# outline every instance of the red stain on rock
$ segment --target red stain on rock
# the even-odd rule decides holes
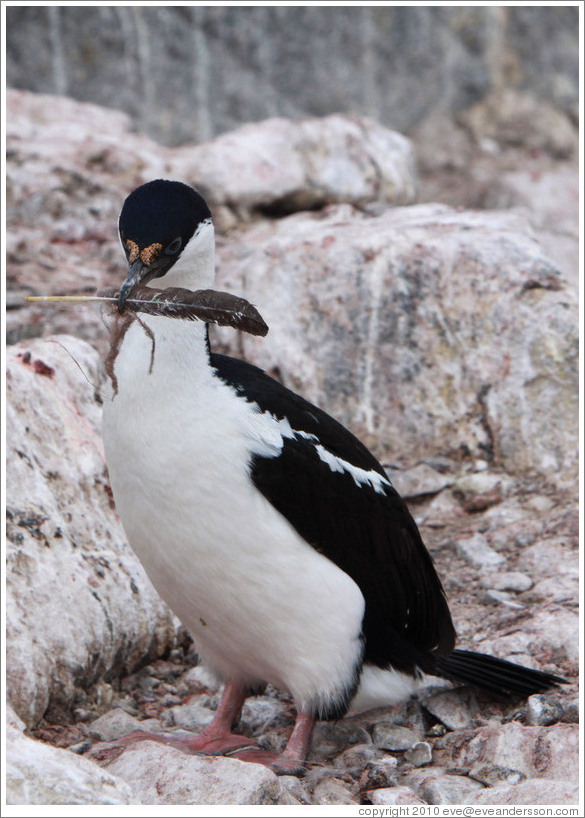
[[[46,377],[53,378],[55,374],[55,369],[48,365],[39,359],[32,360],[30,351],[18,354],[21,359],[23,364],[32,369],[35,373]]]
[[[36,374],[39,374],[48,377],[53,378],[55,374],[55,370],[51,367],[39,359],[36,359],[33,363],[33,368]]]

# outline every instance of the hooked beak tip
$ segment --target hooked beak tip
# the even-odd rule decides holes
[[[134,262],[130,267],[126,278],[119,291],[117,301],[119,314],[123,312],[125,307],[125,303],[132,289],[143,279],[145,272],[145,266],[139,262]]]

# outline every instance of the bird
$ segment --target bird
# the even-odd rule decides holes
[[[119,236],[128,264],[127,276],[119,288],[111,331],[110,390],[103,407],[103,441],[115,505],[129,541],[155,587],[192,636],[199,657],[224,685],[214,719],[201,733],[186,737],[137,731],[128,740],[148,737],[193,753],[219,754],[266,765],[279,774],[303,774],[316,721],[341,719],[356,702],[381,693],[388,704],[409,697],[422,679],[433,676],[478,686],[495,695],[524,697],[564,682],[562,677],[456,647],[456,634],[443,586],[413,517],[376,457],[342,424],[250,363],[211,350],[207,323],[160,315],[129,316],[127,305],[136,287],[210,289],[215,279],[215,241],[212,214],[203,196],[191,184],[158,178],[134,189],[124,201],[119,218]],[[295,724],[282,753],[272,753],[234,731],[246,698],[269,684],[290,694],[296,710]]]

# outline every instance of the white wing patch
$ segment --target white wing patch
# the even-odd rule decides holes
[[[278,419],[268,412],[261,412],[258,406],[257,410],[268,420],[267,428],[262,436],[267,448],[258,454],[270,457],[276,457],[281,455],[284,439],[302,438],[312,443],[321,461],[328,465],[332,472],[349,473],[358,487],[369,485],[377,494],[384,494],[386,488],[392,488],[391,482],[385,477],[374,470],[366,470],[354,465],[331,452],[321,444],[318,437],[310,433],[294,430],[287,418]],[[269,427],[271,434],[265,435]]]

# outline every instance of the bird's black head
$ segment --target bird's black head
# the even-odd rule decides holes
[[[119,229],[120,237],[129,265],[128,275],[119,293],[118,306],[122,310],[126,299],[134,286],[165,275],[178,261],[188,243],[199,231],[202,226],[211,224],[211,213],[203,197],[189,186],[180,182],[159,179],[145,184],[135,189],[125,200],[119,219]]]

